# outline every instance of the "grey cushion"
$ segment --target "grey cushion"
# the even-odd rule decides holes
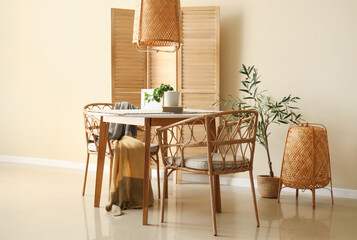
[[[159,149],[159,148],[158,144],[155,144],[151,143],[150,146],[150,153],[154,153],[158,151]]]
[[[88,150],[91,152],[97,152],[96,147],[94,142],[89,142],[88,145]],[[109,152],[108,145],[107,147],[107,152]],[[114,150],[114,147],[112,147],[112,150]]]
[[[150,144],[150,153],[154,153],[158,151],[159,147],[157,144]],[[96,152],[95,142],[94,144],[94,142],[90,142],[88,145],[88,150],[91,152]],[[112,150],[114,150],[114,146],[112,146]],[[107,150],[108,152],[108,149]]]
[[[185,167],[194,169],[203,170],[208,170],[208,161],[207,154],[199,154],[201,155],[185,156],[184,159],[184,163]],[[222,156],[218,153],[214,153],[212,158],[213,164],[214,169],[221,169],[222,167]],[[229,169],[230,168],[232,168],[234,163],[234,159],[233,155],[226,155],[225,160],[225,167]],[[243,159],[243,157],[237,155],[236,164],[233,166],[237,168],[242,167]],[[181,161],[181,157],[175,157],[175,165],[179,165]],[[244,165],[247,166],[249,165],[249,159],[245,157]],[[166,159],[171,165],[172,163],[172,157],[166,157]]]

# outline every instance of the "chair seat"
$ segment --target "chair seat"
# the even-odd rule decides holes
[[[91,152],[97,152],[95,143],[94,142],[90,142],[89,144],[88,142],[88,150]],[[114,150],[114,146],[112,146],[112,150]],[[107,148],[107,152],[109,152],[108,146]]]
[[[88,145],[88,150],[91,152],[97,152],[96,147],[94,142],[90,142]],[[158,151],[159,147],[157,144],[150,144],[150,153],[154,153]],[[114,146],[112,146],[112,150],[114,151]],[[108,153],[108,149],[107,147],[107,151]]]
[[[158,144],[155,144],[151,143],[150,146],[150,153],[156,153],[159,149],[159,148]]]
[[[203,170],[208,170],[208,161],[207,154],[202,154],[198,155],[186,156],[184,158],[184,163],[185,167],[194,169]],[[234,159],[233,155],[226,155],[225,160],[225,169],[235,168],[239,168],[242,167],[243,159],[243,157],[237,155],[236,164],[234,164]],[[214,153],[212,159],[213,163],[213,167],[216,169],[221,169],[223,163],[221,154],[217,153]],[[175,165],[179,165],[181,161],[181,157],[175,157]],[[249,163],[249,159],[245,157],[244,163],[245,167],[248,167]],[[172,163],[172,157],[166,157],[166,159],[171,165]]]

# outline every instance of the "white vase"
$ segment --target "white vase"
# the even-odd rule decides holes
[[[168,92],[164,92],[164,96],[163,100],[164,100],[163,106],[166,107],[171,107],[178,106],[179,104],[180,92],[174,91],[166,91]]]

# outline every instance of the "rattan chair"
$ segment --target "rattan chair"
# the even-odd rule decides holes
[[[85,105],[83,110],[85,126],[86,137],[87,149],[87,159],[86,163],[84,181],[82,195],[83,197],[85,194],[87,176],[89,160],[90,154],[96,155],[98,154],[99,146],[100,123],[100,119],[86,113],[91,110],[110,110],[114,108],[114,104],[110,103],[94,103]],[[160,198],[160,182],[158,153],[159,149],[158,144],[150,144],[150,157],[156,165],[157,172],[158,192],[158,198]],[[107,147],[106,155],[110,160],[110,180],[112,175],[113,155],[113,150],[109,138],[108,140],[108,146],[111,146],[111,147]],[[139,126],[137,131],[143,131],[146,129]],[[110,181],[109,182],[109,189],[110,187]]]
[[[249,171],[252,194],[257,226],[259,226],[259,220],[253,178],[252,174],[258,114],[256,111],[228,111],[210,114],[185,120],[158,129],[157,132],[164,165],[164,175],[163,196],[167,196],[168,177],[173,171],[178,170],[200,174],[204,174],[209,176],[211,203],[211,209],[214,235],[217,235],[216,222],[216,212],[221,213],[221,205],[219,181],[219,175],[224,174],[228,174]],[[188,154],[194,149],[203,147],[206,153],[197,155]],[[165,197],[161,198],[161,222],[164,222],[164,215]]]
[[[91,104],[85,105],[83,110],[84,120],[85,131],[87,151],[87,157],[85,171],[84,181],[83,185],[82,196],[86,195],[85,194],[86,184],[88,169],[90,155],[98,155],[99,147],[100,122],[100,120],[94,116],[87,114],[88,111],[93,110],[110,110],[113,108],[113,104],[109,103],[93,103]],[[111,147],[107,147],[105,156],[110,159],[110,178],[111,179],[113,160],[113,150]],[[111,146],[108,138],[108,145],[106,146]],[[110,187],[110,181],[109,179],[109,189]]]

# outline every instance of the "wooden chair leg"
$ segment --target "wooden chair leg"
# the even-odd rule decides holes
[[[168,182],[165,187],[165,185],[162,187],[164,188],[163,193],[163,197],[168,198]],[[168,174],[168,170],[167,169],[166,175],[165,174],[164,177],[165,180],[165,176],[166,176],[167,180],[168,179],[167,172]],[[177,184],[175,182],[172,184]]]
[[[110,193],[111,187],[112,174],[113,162],[113,156],[110,156],[110,167],[109,182],[109,186],[108,197],[108,201],[110,201],[111,191]]]
[[[255,212],[256,218],[257,227],[261,226],[260,225],[259,219],[257,206],[256,199],[254,184],[253,176],[252,171],[249,171],[251,186],[252,193],[253,199],[254,208]]]
[[[159,169],[160,171],[159,164],[159,157],[157,152],[156,154],[156,159],[157,171],[157,175],[158,191],[158,198],[159,200],[161,196],[160,195],[160,191],[161,193],[160,188],[160,174]]]
[[[90,155],[91,154],[87,153],[87,157],[85,171],[84,181],[82,193],[82,196],[86,195],[85,194],[86,183],[88,170],[89,160]]]
[[[168,169],[166,168],[164,169],[163,184],[163,197],[161,199],[161,222],[164,222],[164,215],[165,199],[166,197],[164,196],[167,196],[168,184],[168,175],[167,177]]]
[[[331,190],[330,188],[331,196],[332,204],[334,204],[333,191],[332,185],[332,181],[330,182],[330,186]]]
[[[312,201],[313,209],[315,209],[315,188],[312,188]]]
[[[214,175],[214,185],[215,195],[216,211],[217,213],[221,213],[221,199],[220,188],[220,184],[219,175]]]
[[[280,196],[282,188],[282,185],[281,178],[279,179],[278,192],[278,197],[277,202],[280,203]]]
[[[296,189],[296,198],[298,198],[299,194],[299,189]]]
[[[210,175],[209,178],[210,187],[211,205],[212,220],[213,226],[213,232],[214,236],[217,236],[216,217],[215,215],[216,213],[215,194],[214,187],[214,179],[213,181],[214,176]]]

